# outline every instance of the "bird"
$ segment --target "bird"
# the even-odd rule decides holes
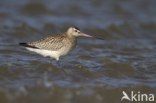
[[[68,53],[76,47],[77,42],[77,38],[81,36],[84,37],[92,38],[93,36],[86,34],[80,31],[81,30],[77,27],[73,26],[71,27],[69,27],[66,31],[66,32],[58,34],[51,35],[47,37],[40,39],[36,41],[28,42],[23,42],[19,43],[19,45],[24,47],[28,50],[36,53],[41,55],[45,57],[50,57],[56,60],[57,61],[59,61],[60,57],[63,56],[67,55]]]

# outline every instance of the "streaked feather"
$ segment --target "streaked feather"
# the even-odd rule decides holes
[[[64,42],[68,40],[67,39],[64,35],[52,35],[54,36],[49,36],[40,40],[28,43],[28,45],[41,49],[48,50],[56,51],[60,49],[67,43]]]

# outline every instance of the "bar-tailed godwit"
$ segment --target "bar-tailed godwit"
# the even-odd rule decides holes
[[[61,55],[62,56],[68,54],[71,50],[75,48],[77,41],[77,37],[81,36],[88,37],[93,37],[91,36],[81,32],[77,27],[70,27],[67,31],[61,34],[53,35],[47,37],[37,41],[25,43],[19,43],[19,45],[23,46],[30,51],[36,52],[37,53],[45,57],[49,56],[50,57],[56,59],[58,61]]]

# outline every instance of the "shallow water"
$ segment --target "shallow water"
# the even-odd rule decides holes
[[[88,1],[81,0],[77,1],[77,0],[34,0],[4,0],[0,2],[0,77],[0,103],[52,103],[50,102],[60,103],[119,103],[122,96],[122,90],[129,92],[132,91],[139,91],[143,93],[156,93],[156,9],[155,7],[156,1],[152,0],[139,0],[135,1],[129,0],[97,0],[99,1],[93,0]],[[18,42],[37,40],[38,39],[53,33],[60,33],[60,31],[65,31],[68,27],[73,25],[78,26],[84,32],[100,38],[104,38],[104,40],[96,39],[79,39],[77,47],[68,55],[61,58],[60,65],[54,60],[50,58],[45,58],[41,56],[25,50],[24,48],[17,46]]]

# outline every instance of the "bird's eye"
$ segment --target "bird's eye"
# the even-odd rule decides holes
[[[75,32],[78,32],[78,30],[75,30]]]

